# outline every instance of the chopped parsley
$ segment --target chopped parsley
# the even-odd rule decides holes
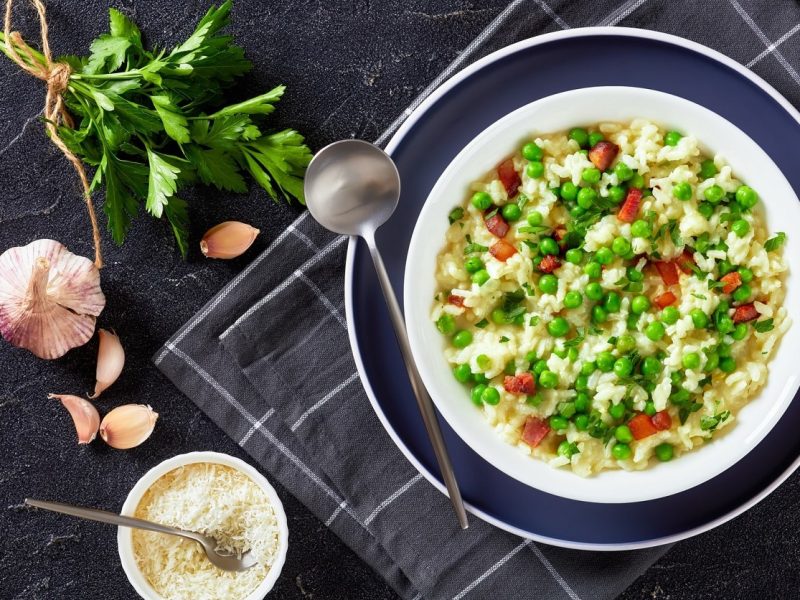
[[[764,245],[764,249],[768,252],[774,251],[781,247],[785,242],[787,238],[786,234],[783,232],[778,232],[774,237],[767,240]]]
[[[449,222],[451,225],[462,218],[464,214],[464,210],[460,207],[456,207],[449,213],[448,218]]]
[[[758,321],[753,324],[754,329],[759,333],[763,333],[771,331],[774,327],[774,321],[771,317],[769,319]]]

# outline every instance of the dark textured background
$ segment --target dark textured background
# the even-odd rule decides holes
[[[167,382],[149,361],[156,348],[296,216],[296,209],[271,203],[259,189],[246,196],[226,196],[201,188],[187,198],[192,206],[192,252],[188,263],[178,257],[165,224],[142,217],[122,250],[105,242],[106,267],[101,275],[108,302],[98,324],[119,331],[129,357],[121,380],[98,401],[102,410],[127,402],[148,402],[162,415],[153,436],[144,446],[129,452],[114,451],[100,443],[78,448],[70,418],[57,402],[46,399],[46,392],[83,393],[92,387],[97,341],[49,363],[0,342],[0,598],[122,599],[135,597],[119,565],[113,528],[24,509],[20,504],[25,495],[118,509],[135,481],[149,468],[169,456],[192,450],[216,450],[245,458],[236,445]],[[306,132],[313,149],[341,137],[375,138],[393,119],[505,5],[504,0],[475,3],[459,0],[423,1],[383,0],[269,2],[237,0],[232,31],[257,67],[245,81],[246,91],[260,92],[282,81],[290,86],[275,119]],[[796,598],[800,579],[796,499],[800,486],[797,475],[762,504],[727,525],[678,545],[626,592],[624,598]],[[0,250],[48,236],[60,240],[79,254],[91,255],[89,230],[74,173],[46,138],[36,118],[44,101],[42,84],[22,73],[0,56],[0,176],[5,199],[0,204]],[[395,598],[393,592],[294,498],[278,488],[289,515],[291,538],[288,559],[272,598],[367,599]],[[183,39],[207,6],[207,0],[182,1],[118,0],[112,2],[141,25],[149,42],[168,46]],[[49,0],[48,5],[52,45],[56,53],[84,53],[91,39],[105,30],[107,1]],[[248,221],[263,231],[253,250],[238,260],[223,262],[205,261],[195,248],[205,229],[227,218]],[[33,24],[25,0],[18,0],[17,23],[30,40]],[[574,1],[569,10],[580,13],[580,2]]]

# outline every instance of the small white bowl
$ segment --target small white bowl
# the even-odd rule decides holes
[[[800,384],[794,351],[800,346],[800,327],[794,326],[787,331],[777,352],[769,364],[769,380],[763,391],[738,413],[737,422],[718,439],[671,462],[654,465],[642,471],[611,470],[585,479],[530,457],[503,441],[469,400],[464,385],[457,383],[443,354],[445,341],[430,318],[432,299],[436,293],[435,262],[444,243],[449,211],[466,200],[471,184],[533,137],[605,121],[627,122],[640,117],[696,137],[705,152],[722,154],[738,177],[757,190],[762,199],[770,232],[787,231],[786,256],[800,269],[800,202],[778,167],[752,139],[730,122],[700,105],[672,95],[647,89],[624,87],[595,87],[569,91],[544,98],[518,109],[487,128],[456,156],[434,186],[419,216],[411,240],[405,269],[404,306],[411,348],[423,380],[438,409],[457,434],[483,458],[508,475],[532,487],[562,497],[590,502],[611,503],[639,502],[672,495],[695,486],[725,471],[748,453],[768,434],[787,408]],[[800,292],[795,278],[790,274],[786,280],[787,295],[784,304],[795,324],[800,318]]]
[[[145,492],[161,477],[172,470],[186,465],[198,463],[212,463],[224,465],[233,468],[246,475],[260,487],[268,497],[274,509],[279,529],[279,548],[274,562],[265,578],[253,592],[243,600],[261,600],[273,587],[283,567],[288,549],[288,528],[286,515],[282,504],[276,492],[265,477],[252,466],[237,458],[221,453],[204,451],[182,454],[166,460],[148,471],[131,490],[121,510],[122,515],[133,516]],[[134,555],[132,539],[132,529],[125,527],[118,527],[118,548],[122,566],[129,581],[138,594],[145,600],[163,600],[162,596],[155,591],[137,565]]]

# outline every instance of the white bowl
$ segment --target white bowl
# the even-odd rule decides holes
[[[508,475],[545,492],[577,500],[606,503],[638,502],[668,496],[695,486],[716,476],[740,460],[766,436],[787,408],[800,384],[793,349],[800,347],[800,327],[789,328],[769,366],[769,380],[763,391],[738,413],[737,422],[718,439],[671,462],[654,465],[643,471],[610,470],[586,479],[530,457],[503,441],[468,399],[468,390],[454,379],[443,353],[445,341],[429,317],[436,288],[435,261],[444,243],[449,211],[467,199],[471,182],[483,176],[532,137],[604,121],[629,121],[640,116],[697,138],[705,152],[722,154],[738,177],[757,190],[765,206],[770,232],[785,231],[789,237],[784,249],[789,260],[800,257],[800,203],[791,186],[775,164],[751,138],[727,120],[700,105],[669,94],[646,89],[625,87],[596,87],[569,91],[544,98],[518,109],[487,128],[456,156],[434,186],[419,216],[411,240],[405,269],[404,306],[411,348],[423,380],[439,411],[460,437],[483,458]],[[794,277],[788,275],[785,304],[794,322],[800,314],[800,294]]]
[[[169,459],[147,471],[131,490],[121,510],[122,515],[133,516],[144,494],[160,477],[177,468],[194,463],[212,463],[224,465],[235,469],[247,476],[261,488],[268,497],[274,509],[279,529],[279,548],[274,562],[265,578],[253,592],[243,600],[261,600],[273,587],[284,565],[288,547],[288,528],[286,514],[277,493],[265,477],[252,466],[237,458],[221,453],[204,451],[182,454]],[[118,548],[122,566],[131,584],[139,595],[146,600],[163,600],[163,597],[154,590],[138,567],[134,556],[132,538],[132,529],[125,527],[118,527]]]

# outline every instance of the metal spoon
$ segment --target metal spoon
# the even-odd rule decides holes
[[[82,507],[61,503],[29,499],[25,499],[24,504],[31,506],[94,521],[115,525],[135,528],[182,537],[195,541],[201,545],[211,563],[222,570],[238,572],[244,571],[254,566],[258,563],[250,552],[246,552],[239,557],[222,553],[217,550],[219,543],[212,537],[193,532],[167,526],[102,510]]]
[[[324,227],[336,233],[361,236],[368,246],[380,283],[401,352],[422,417],[460,526],[465,530],[468,526],[467,516],[432,401],[423,384],[413,360],[402,313],[374,238],[376,230],[389,219],[398,204],[400,193],[399,173],[391,158],[377,146],[361,140],[343,140],[329,145],[318,152],[309,165],[305,177],[305,197],[310,214]]]

